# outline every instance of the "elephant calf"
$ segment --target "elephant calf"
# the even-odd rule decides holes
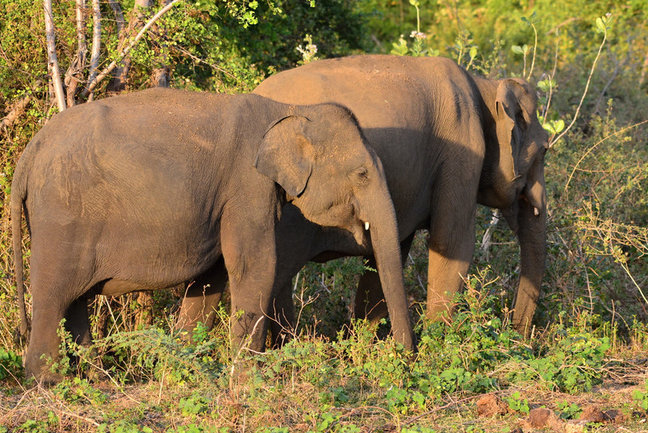
[[[140,289],[150,290],[170,287],[182,282],[196,280],[198,285],[207,282],[224,261],[231,287],[232,312],[232,337],[237,345],[248,335],[250,349],[262,350],[276,271],[275,225],[286,202],[293,204],[309,221],[346,230],[359,243],[366,243],[369,236],[380,268],[396,338],[410,349],[414,346],[404,290],[395,214],[379,158],[366,144],[351,112],[335,104],[300,106],[282,104],[256,95],[220,95],[164,89],[153,89],[76,106],[53,117],[29,143],[17,165],[12,186],[11,209],[17,285],[23,327],[26,331],[21,243],[21,215],[23,208],[31,236],[31,290],[33,302],[32,329],[25,359],[26,374],[49,382],[59,379],[48,372],[42,355],[56,359],[60,340],[55,330],[63,317],[73,337],[82,342],[90,340],[86,299],[94,294],[117,295]]]

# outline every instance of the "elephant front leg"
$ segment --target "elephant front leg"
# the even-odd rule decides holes
[[[472,251],[467,253],[469,247],[465,246],[462,252],[463,259],[459,255],[444,253],[440,253],[438,246],[433,245],[429,245],[428,249],[429,253],[427,294],[427,310],[426,315],[428,318],[436,321],[449,319],[454,308],[454,297],[462,285],[467,273],[472,255]]]
[[[212,329],[216,316],[216,312],[218,307],[227,283],[227,272],[222,256],[213,267],[190,284],[187,288],[181,305],[178,319],[176,324],[177,328],[187,332],[191,335],[193,331],[199,322],[203,324],[208,329]]]
[[[259,352],[264,351],[269,318],[271,314],[272,292],[276,269],[276,261],[274,227],[266,222],[256,222],[243,218],[227,219],[236,223],[223,223],[221,238],[223,255],[228,274],[231,297],[231,310],[230,331],[234,354],[244,348]],[[242,221],[248,226],[244,229],[239,226]]]
[[[467,274],[474,250],[476,194],[468,191],[456,191],[456,185],[447,185],[446,190],[439,190],[436,199],[432,201],[431,225],[429,233],[428,251],[429,255],[427,291],[427,309],[426,316],[433,320],[445,320],[449,319],[454,307],[454,297],[461,287]],[[442,202],[440,198],[454,197],[453,201]]]

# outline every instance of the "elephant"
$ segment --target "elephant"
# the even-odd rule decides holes
[[[359,55],[312,62],[267,78],[252,92],[281,102],[306,104],[328,102],[344,104],[355,114],[370,146],[381,158],[396,211],[402,257],[406,258],[415,232],[419,229],[429,230],[429,252],[426,316],[437,320],[451,312],[453,295],[460,289],[474,253],[476,208],[478,203],[501,210],[510,227],[518,235],[521,251],[521,274],[514,307],[513,324],[521,332],[528,330],[535,310],[545,266],[545,239],[547,212],[544,173],[544,160],[548,138],[536,115],[537,96],[529,83],[520,78],[492,80],[471,74],[451,60],[440,57],[406,57],[386,55]],[[283,272],[276,277],[276,309],[284,324],[290,324],[294,316],[289,281],[308,260],[319,261],[346,255],[365,255],[371,268],[376,264],[371,249],[354,243],[353,239],[338,230],[320,227],[304,219],[297,209],[286,209],[277,229],[277,252]],[[374,320],[385,316],[382,290],[376,273],[368,271],[361,277],[353,308],[355,316]],[[211,288],[207,301],[195,295],[184,299],[180,319],[181,325],[191,329],[197,321],[209,321],[208,312],[223,288]]]
[[[56,359],[60,341],[56,330],[62,318],[76,342],[90,342],[86,299],[97,294],[113,296],[136,290],[164,289],[190,280],[200,284],[210,279],[215,270],[227,269],[232,301],[231,336],[234,348],[263,350],[277,264],[274,229],[285,205],[295,206],[308,220],[344,231],[361,244],[371,243],[380,266],[396,339],[410,350],[415,346],[407,309],[395,214],[380,159],[367,144],[351,111],[338,104],[304,106],[278,103],[258,95],[223,95],[168,89],[152,89],[78,105],[55,115],[31,140],[16,165],[11,197],[12,225],[18,295],[24,331],[26,319],[21,242],[21,218],[23,210],[31,238],[32,327],[25,358],[26,374],[47,383],[59,381],[58,375],[47,371],[45,357]]]

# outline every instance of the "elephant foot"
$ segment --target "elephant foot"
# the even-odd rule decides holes
[[[46,365],[38,368],[25,367],[25,377],[28,379],[33,378],[40,386],[47,387],[55,386],[63,380],[64,376],[60,373],[51,371],[50,365]]]

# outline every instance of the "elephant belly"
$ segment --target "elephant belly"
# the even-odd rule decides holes
[[[170,287],[186,281],[190,281],[203,273],[215,263],[221,255],[221,250],[218,236],[206,233],[204,237],[192,236],[185,237],[170,232],[164,236],[126,243],[121,249],[115,244],[102,248],[98,247],[96,261],[98,266],[97,277],[106,282],[99,293],[107,295],[117,295],[135,290],[152,290]]]

